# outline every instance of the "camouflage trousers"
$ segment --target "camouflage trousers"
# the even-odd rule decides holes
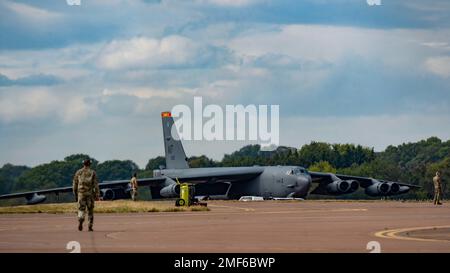
[[[130,192],[132,200],[135,201],[136,201],[136,197],[138,193],[137,194],[137,189],[132,189]]]
[[[442,192],[440,188],[439,188],[435,190],[434,199],[434,201],[433,199],[435,205],[441,203],[441,198]]]
[[[84,222],[85,218],[86,210],[88,214],[89,227],[93,227],[94,213],[94,205],[95,201],[94,196],[90,195],[85,195],[79,194],[78,197],[78,220],[82,223]]]

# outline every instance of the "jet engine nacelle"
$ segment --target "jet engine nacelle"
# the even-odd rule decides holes
[[[46,196],[44,195],[40,195],[36,193],[34,193],[26,197],[27,203],[27,205],[31,205],[41,203],[45,201],[46,200]]]
[[[358,181],[354,180],[347,180],[348,184],[349,182],[350,184],[349,190],[345,193],[352,193],[359,189],[359,185],[360,186]]]
[[[180,194],[180,187],[179,185],[174,183],[175,184],[171,184],[165,187],[160,190],[160,194],[162,197],[169,198],[178,197]]]
[[[374,196],[382,196],[397,195],[401,194],[406,193],[410,190],[410,187],[406,186],[399,185],[398,183],[392,182],[378,182],[366,188],[365,192],[367,195]]]
[[[400,184],[399,190],[397,194],[402,194],[407,193],[410,189],[410,187],[406,186],[401,186]]]
[[[100,193],[102,200],[114,200],[115,198],[115,192],[111,189],[102,189],[101,188]]]
[[[391,195],[395,195],[399,193],[400,189],[400,185],[394,182],[389,182],[386,184],[388,184],[390,188],[389,190],[389,194]]]
[[[329,194],[344,194],[351,193],[355,191],[359,188],[359,184],[357,181],[353,180],[337,180],[327,185],[326,189]]]
[[[384,182],[378,182],[376,183],[375,183],[365,189],[365,193],[370,196],[384,196],[389,195],[390,190],[391,188],[391,184]]]

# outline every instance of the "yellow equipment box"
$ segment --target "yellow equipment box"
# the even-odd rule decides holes
[[[199,202],[199,200],[195,198],[195,186],[194,184],[186,183],[179,183],[179,182],[177,178],[177,183],[179,184],[180,190],[180,198],[177,199],[175,203],[176,206],[193,206],[191,205],[207,206],[207,203],[203,202]]]
[[[194,197],[195,189],[194,185],[187,183],[181,183],[180,186],[180,198],[176,200],[176,206],[188,206],[192,205]]]

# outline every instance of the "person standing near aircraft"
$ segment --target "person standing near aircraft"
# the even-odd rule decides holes
[[[442,186],[441,175],[440,171],[437,171],[435,177],[433,177],[434,188],[435,192],[434,197],[434,205],[442,205],[441,200],[442,190]]]
[[[138,187],[137,178],[137,173],[134,173],[132,178],[131,179],[130,183],[131,191],[130,190],[131,197],[133,201],[136,201],[137,191]]]
[[[77,171],[74,176],[73,181],[73,192],[75,196],[76,200],[78,204],[78,222],[79,220],[78,230],[81,231],[83,230],[83,222],[84,224],[86,209],[88,213],[89,231],[93,231],[94,210],[94,206],[95,200],[98,200],[100,192],[97,177],[95,171],[90,168],[92,162],[88,159],[83,161],[83,168]]]

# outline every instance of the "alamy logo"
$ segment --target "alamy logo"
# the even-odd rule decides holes
[[[381,253],[381,244],[377,241],[371,241],[367,243],[366,249],[371,251],[369,252],[371,253]]]
[[[381,1],[382,0],[366,0],[368,5],[371,6],[380,6],[382,4]]]
[[[279,144],[279,105],[270,105],[270,113],[268,105],[249,105],[245,106],[241,105],[226,105],[225,112],[220,105],[208,105],[204,107],[202,97],[194,97],[194,111],[192,112],[190,107],[186,105],[177,105],[172,108],[171,114],[175,119],[175,126],[173,126],[171,134],[174,139],[189,140],[205,140],[209,141],[218,140],[239,140],[258,141],[264,150],[274,150]]]
[[[70,254],[71,253],[81,253],[81,244],[77,241],[69,241],[66,246],[67,251],[68,250],[71,250]]]
[[[70,6],[80,6],[81,4],[81,0],[66,0],[66,3]]]

